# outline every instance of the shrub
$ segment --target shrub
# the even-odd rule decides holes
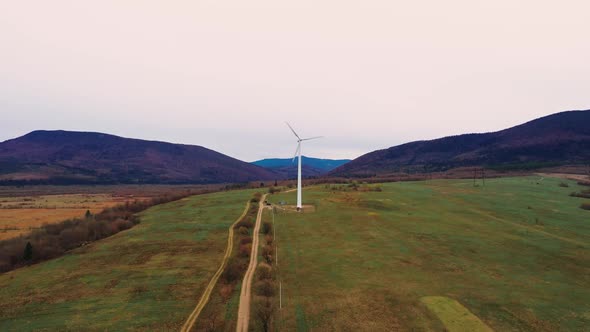
[[[262,255],[263,257],[269,264],[272,263],[273,253],[273,246],[271,245],[265,245],[262,249]]]
[[[569,185],[565,182],[560,182],[559,185],[561,187],[569,187]]]
[[[240,221],[236,224],[236,228],[240,228],[243,227],[247,229],[252,228],[254,225],[254,223],[251,216],[246,216],[245,218]]]
[[[257,283],[255,288],[258,295],[267,297],[271,297],[273,296],[275,292],[274,287],[272,281],[265,279],[266,280],[261,280]]]
[[[267,234],[265,237],[265,240],[266,244],[270,245],[270,243],[271,245],[274,239],[272,235],[271,234]]]
[[[246,268],[246,266],[237,259],[235,258],[231,258],[233,259],[230,259],[222,275],[222,279],[227,283],[232,283],[240,279],[242,273]]]
[[[270,194],[274,194],[278,192],[281,192],[281,188],[279,188],[275,186],[276,187],[270,187],[268,191]]]
[[[270,330],[272,318],[274,314],[275,308],[272,301],[268,298],[263,298],[255,303],[255,314],[261,325],[262,331],[265,332],[271,331]]]
[[[241,245],[245,244],[249,244],[252,243],[252,237],[248,236],[240,239],[240,243]]]
[[[230,298],[233,291],[233,286],[230,284],[223,284],[225,285],[221,285],[219,292],[224,302],[227,302]]]
[[[254,197],[249,201],[252,203],[256,203],[260,202],[261,198],[262,198],[262,194],[259,192],[258,192],[253,195]]]
[[[259,280],[268,279],[272,279],[272,267],[268,264],[264,262],[261,262],[258,267],[257,271],[257,275]]]
[[[247,227],[241,226],[240,225],[238,232],[241,235],[248,235],[249,233],[249,231]]]
[[[587,210],[590,210],[590,203],[585,203],[581,204],[580,208]]]
[[[246,243],[248,244],[241,244],[239,247],[238,253],[240,257],[249,257],[250,253],[251,253],[252,245],[251,243]]]
[[[569,195],[571,196],[576,197],[586,198],[590,198],[590,190],[584,190],[580,192],[573,192]]]
[[[27,242],[26,246],[25,246],[23,258],[26,261],[28,261],[32,260],[33,254],[33,250],[32,246],[30,242]]]
[[[272,232],[272,223],[267,221],[265,221],[262,226],[262,231],[264,234],[268,234]]]

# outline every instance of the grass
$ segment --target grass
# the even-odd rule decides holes
[[[558,185],[563,180],[547,178],[537,184],[536,177],[488,179],[485,186],[474,187],[470,180],[442,180],[383,184],[381,192],[351,192],[333,191],[323,186],[311,187],[304,192],[305,204],[314,204],[317,210],[312,213],[283,213],[276,216],[276,242],[278,246],[279,274],[283,291],[283,308],[275,317],[275,325],[282,330],[349,330],[362,331],[385,330],[462,330],[449,322],[468,312],[494,330],[553,331],[561,330],[582,331],[590,325],[590,219],[587,211],[579,208],[583,199],[568,196],[572,189],[581,189],[572,181],[566,181],[570,188]],[[284,200],[293,205],[296,195],[292,193],[270,195],[270,200],[276,202]],[[422,299],[439,299],[446,298],[448,304],[434,305]]]
[[[224,268],[226,273],[229,269],[232,261],[239,264],[242,268],[238,272],[239,276],[236,280],[230,281],[222,274],[212,292],[209,300],[200,314],[193,327],[193,330],[200,331],[236,331],[237,320],[242,282],[250,260],[250,254],[247,257],[240,255],[240,240],[251,237],[254,225],[249,229],[247,234],[240,234],[240,228],[243,220],[251,219],[255,220],[259,207],[259,202],[251,200],[251,197],[248,210],[240,222],[235,226],[234,231],[233,246],[228,265]]]
[[[141,223],[132,229],[73,251],[63,257],[0,275],[0,331],[63,330],[178,330],[193,309],[211,277],[219,266],[226,244],[228,228],[242,212],[246,201],[251,197],[253,191],[234,191],[191,197],[151,208],[141,213]]]
[[[455,300],[440,296],[427,296],[420,299],[421,302],[425,304],[430,311],[436,315],[445,326],[448,331],[491,332],[492,330],[462,305]]]

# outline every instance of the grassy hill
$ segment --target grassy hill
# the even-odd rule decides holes
[[[0,143],[0,184],[74,184],[147,183],[205,183],[244,182],[260,180],[275,180],[279,175],[261,167],[232,158],[204,147],[125,138],[101,133],[58,131],[35,131],[24,136]]]
[[[77,249],[57,259],[16,270],[0,275],[0,331],[36,331],[40,330],[63,331],[104,331],[141,330],[148,331],[179,330],[197,303],[204,289],[221,262],[227,242],[228,227],[241,215],[246,203],[251,197],[253,191],[233,191],[191,197],[151,208],[141,214],[141,223],[133,228],[108,238]]]
[[[590,164],[590,111],[586,111],[569,111],[546,116],[509,129],[490,133],[457,135],[428,141],[417,141],[368,153],[330,172],[329,176],[368,176],[397,172],[410,169],[417,172],[441,171],[456,167],[482,165],[494,168],[510,167],[527,169],[568,164]]]
[[[282,286],[282,309],[275,311],[274,326],[281,330],[353,330],[358,331],[397,330],[506,331],[581,331],[590,324],[590,257],[588,211],[579,208],[588,199],[569,196],[571,192],[585,190],[572,181],[549,178],[524,177],[487,179],[485,186],[464,180],[442,180],[364,185],[344,184],[307,187],[303,201],[316,207],[303,213],[279,212],[274,219],[279,266],[274,275]],[[195,305],[223,256],[228,227],[242,212],[253,191],[249,190],[195,196],[149,209],[141,214],[142,222],[132,229],[75,250],[62,257],[0,275],[0,330],[12,331],[53,330],[178,330]],[[294,203],[296,192],[270,195],[270,201]],[[264,216],[265,221],[273,221],[270,210]],[[256,326],[256,315],[252,315],[252,326]]]
[[[376,185],[355,188],[344,185],[309,187],[304,194],[304,202],[315,205],[315,213],[278,213],[275,217],[276,243],[278,247],[278,279],[282,285],[282,310],[275,315],[276,328],[286,331],[380,331],[409,330],[489,331],[488,327],[496,331],[585,331],[590,325],[590,212],[579,208],[584,199],[569,196],[570,192],[582,190],[573,181],[566,182],[570,187],[559,186],[563,180],[548,178],[538,184],[536,177],[489,179],[484,186],[473,187],[471,180],[441,180],[417,182],[402,182],[379,185],[381,191],[376,191]],[[271,201],[295,202],[295,192],[270,196]]]

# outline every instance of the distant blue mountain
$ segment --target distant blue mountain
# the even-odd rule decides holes
[[[347,159],[341,159],[339,160],[314,158],[302,156],[302,175],[305,177],[322,175],[336,168],[345,164],[351,160]],[[266,168],[281,173],[290,178],[296,177],[297,167],[297,161],[290,158],[273,158],[271,159],[265,159],[252,162],[252,164]]]

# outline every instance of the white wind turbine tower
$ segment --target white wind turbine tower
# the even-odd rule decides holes
[[[316,139],[324,136],[320,136],[302,139],[288,123],[286,123],[293,133],[297,138],[297,147],[293,161],[294,161],[297,156],[298,158],[297,191],[297,209],[299,212],[302,208],[302,185],[301,181],[302,177],[301,172],[302,157],[301,152],[301,142]]]

